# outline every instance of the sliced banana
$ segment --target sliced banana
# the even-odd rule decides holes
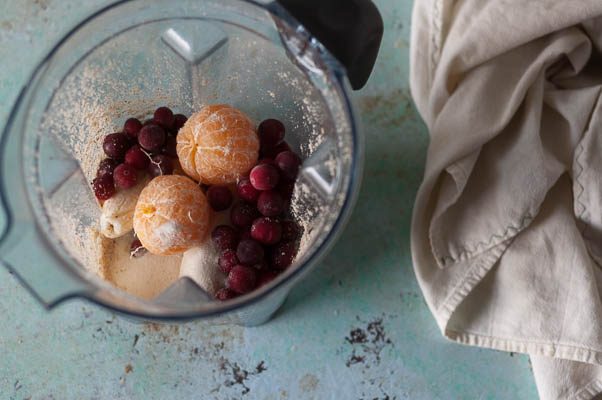
[[[100,225],[100,230],[103,235],[108,238],[118,238],[130,232],[133,228],[133,217],[136,204],[139,196],[142,190],[150,180],[145,177],[135,186],[126,190],[119,190],[109,199],[105,201],[101,208]]]
[[[218,253],[215,248],[211,240],[206,240],[201,246],[192,248],[183,253],[183,257],[180,267],[180,277],[188,277],[194,281],[209,294],[214,295],[218,290],[224,286],[225,274],[219,269],[217,261],[218,257]]]

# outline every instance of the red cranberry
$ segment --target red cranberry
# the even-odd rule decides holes
[[[99,164],[99,165],[96,176],[99,177],[105,175],[110,175],[112,176],[114,170],[118,163],[114,160],[109,158],[104,158]]]
[[[173,112],[167,107],[160,107],[155,110],[153,117],[154,121],[166,129],[171,129],[173,125],[175,120]]]
[[[115,168],[113,176],[114,182],[116,187],[124,189],[130,188],[136,185],[137,179],[137,175],[136,171],[134,167],[128,164],[120,164]]]
[[[260,262],[253,265],[253,269],[254,268],[259,271],[267,270],[269,269],[269,265],[267,261],[265,258],[260,261]]]
[[[232,224],[238,227],[242,228],[249,227],[252,223],[258,216],[257,210],[254,206],[247,203],[240,202],[236,204],[232,207],[230,216]]]
[[[123,160],[124,155],[131,145],[131,144],[127,135],[123,133],[113,133],[108,135],[104,138],[103,145],[103,149],[106,155],[111,158],[117,160]]]
[[[174,121],[173,128],[177,134],[177,132],[186,122],[187,120],[187,118],[185,115],[181,114],[178,114],[174,115]]]
[[[233,249],[225,249],[220,255],[218,260],[218,264],[220,268],[224,273],[228,274],[233,267],[239,263],[236,253]]]
[[[277,145],[273,147],[268,147],[260,148],[260,157],[265,158],[274,158],[280,153],[284,151],[291,151],[290,147],[286,141],[283,141]]]
[[[140,120],[136,118],[128,118],[124,124],[124,129],[123,127],[124,132],[132,138],[136,139],[139,132],[142,127],[142,124]]]
[[[281,240],[282,234],[282,229],[281,225],[279,221],[275,219],[266,217],[262,217],[255,220],[251,227],[251,234],[252,238],[258,241],[263,244],[270,245],[276,244]]]
[[[223,186],[210,186],[206,193],[208,201],[210,205],[214,211],[222,211],[227,209],[231,206],[233,198],[231,191],[227,187]]]
[[[250,173],[250,180],[253,186],[258,190],[269,190],[274,188],[278,183],[279,177],[279,173],[277,169],[273,165],[265,164],[255,166]]]
[[[241,264],[252,265],[259,263],[263,259],[264,255],[264,250],[262,246],[256,241],[251,239],[246,239],[240,241],[237,247],[236,254]]]
[[[168,156],[173,158],[177,157],[177,141],[175,136],[167,136],[165,140],[165,143],[162,150],[162,153]]]
[[[275,160],[276,164],[280,170],[282,176],[288,180],[294,180],[297,176],[301,162],[300,158],[294,152],[290,151],[285,151],[278,154]]]
[[[256,202],[260,192],[254,188],[249,179],[244,178],[239,180],[237,184],[237,193],[241,199],[250,203],[254,203]]]
[[[260,193],[257,203],[257,208],[261,214],[267,217],[272,217],[277,216],[283,213],[285,208],[285,202],[283,198],[278,191],[271,190]]]
[[[132,241],[132,242],[130,246],[130,256],[136,258],[141,256],[144,255],[147,251],[143,246],[141,242],[138,238],[137,238]]]
[[[270,263],[271,267],[275,269],[282,270],[286,268],[291,265],[296,254],[296,248],[295,243],[291,242],[282,242],[274,247],[271,252],[270,259]]]
[[[259,124],[258,130],[258,134],[260,141],[262,147],[273,147],[277,145],[284,139],[285,133],[285,128],[283,124],[279,120],[273,119],[266,119]]]
[[[299,236],[300,232],[300,228],[298,226],[294,221],[290,220],[286,220],[281,223],[282,229],[282,242],[293,242],[297,240]]]
[[[148,151],[155,152],[159,151],[165,143],[165,132],[160,126],[153,124],[149,124],[143,127],[138,134],[138,141],[141,147]]]
[[[107,200],[113,196],[115,192],[114,180],[112,175],[103,175],[96,178],[92,181],[92,187],[94,192],[97,199],[102,201]]]
[[[154,177],[162,175],[168,175],[172,174],[174,166],[173,167],[173,162],[171,158],[163,154],[160,154],[152,156],[148,169],[150,175]]]
[[[148,155],[144,153],[138,145],[135,145],[126,152],[125,157],[125,163],[130,165],[137,169],[142,170],[147,168],[149,164],[150,160]]]
[[[221,288],[216,292],[215,297],[217,300],[224,301],[237,297],[237,293],[227,288]]]
[[[279,274],[277,271],[271,270],[264,270],[259,273],[257,286],[260,287],[270,282],[276,278]]]
[[[228,275],[226,283],[228,288],[238,293],[243,294],[247,293],[251,291],[256,287],[257,277],[256,271],[253,268],[242,265],[235,265],[231,270]]]
[[[224,225],[220,225],[213,229],[211,236],[212,240],[216,247],[220,250],[235,249],[238,243],[238,234],[235,229],[230,226]]]

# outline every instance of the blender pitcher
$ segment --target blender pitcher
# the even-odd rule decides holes
[[[144,319],[175,320],[202,318],[218,323],[260,324],[266,321],[283,302],[292,286],[319,261],[340,233],[355,200],[361,177],[364,147],[349,95],[350,85],[357,89],[365,83],[374,64],[382,33],[382,21],[372,2],[360,0],[346,2],[285,0],[280,2],[241,0],[132,0],[117,2],[87,18],[61,40],[40,63],[19,96],[0,139],[0,259],[48,309],[70,297],[85,298],[119,312]],[[176,112],[190,114],[206,103],[229,103],[256,120],[275,115],[286,124],[288,141],[304,158],[296,186],[295,207],[303,212],[305,229],[302,247],[292,266],[270,283],[250,293],[225,302],[214,301],[189,279],[181,278],[154,299],[145,300],[122,291],[99,277],[95,262],[97,241],[93,233],[98,222],[99,208],[89,185],[99,161],[102,136],[120,127],[127,116],[147,117],[158,105],[168,105]]]

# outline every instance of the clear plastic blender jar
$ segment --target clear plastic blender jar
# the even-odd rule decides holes
[[[85,298],[122,313],[146,319],[176,320],[197,318],[251,325],[265,322],[283,302],[292,286],[319,261],[338,236],[351,210],[360,182],[364,145],[355,120],[345,68],[307,31],[277,3],[239,0],[141,1],[121,1],[91,16],[68,34],[43,60],[20,95],[0,140],[0,259],[45,306],[51,307],[70,297]],[[295,207],[302,212],[305,231],[300,251],[292,266],[271,283],[251,293],[223,303],[191,295],[187,287],[176,288],[175,295],[145,301],[120,290],[99,277],[94,265],[95,240],[92,233],[98,223],[99,209],[89,185],[99,160],[101,136],[116,130],[128,116],[147,117],[157,106],[167,105],[187,116],[207,103],[227,103],[241,109],[255,120],[277,115],[287,126],[287,139],[305,159],[295,190]]]

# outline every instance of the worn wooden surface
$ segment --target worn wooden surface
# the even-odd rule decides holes
[[[209,327],[200,322],[177,326],[132,323],[94,305],[75,300],[46,313],[6,270],[0,268],[0,399],[379,399],[533,399],[537,396],[526,357],[460,346],[443,341],[419,291],[412,270],[409,246],[409,227],[413,199],[421,178],[427,139],[426,131],[411,103],[408,87],[408,46],[411,0],[376,0],[386,21],[386,34],[376,68],[366,88],[355,96],[367,137],[367,163],[361,196],[348,228],[321,268],[294,291],[273,322],[259,328]],[[4,125],[14,99],[38,59],[70,26],[108,1],[48,0],[0,0],[0,125]]]

